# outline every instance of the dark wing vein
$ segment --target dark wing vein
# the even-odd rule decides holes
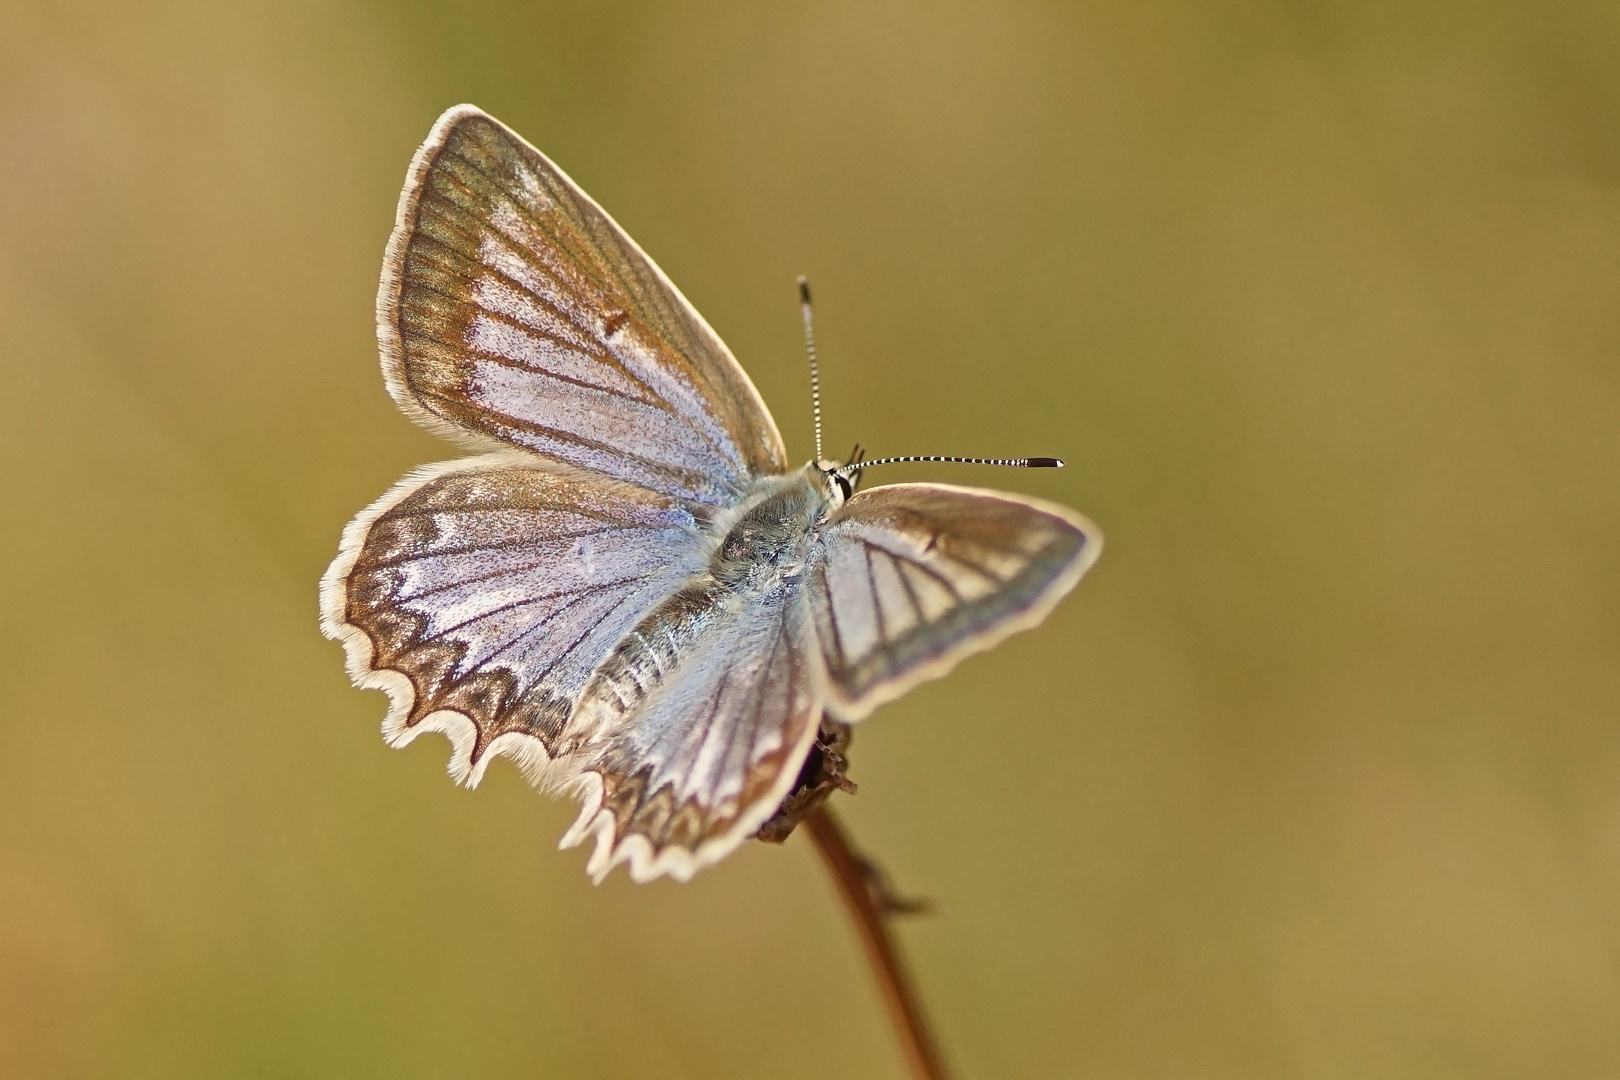
[[[847,659],[847,654],[844,648],[841,632],[839,628],[837,612],[826,567],[822,565],[819,576],[821,588],[825,599],[822,609],[826,615],[831,633],[833,650],[837,653],[841,661]]]
[[[542,559],[520,565],[462,578],[455,581],[431,587],[408,595],[398,593],[398,598],[405,603],[415,603],[457,588],[496,581],[500,578],[525,574],[544,565],[547,560]],[[579,590],[570,588],[542,594],[533,594],[525,599],[536,601],[572,595]],[[610,588],[618,585],[647,580],[653,574],[647,573],[603,583],[602,588]]]
[[[534,681],[541,682],[546,678],[565,660],[572,655],[575,649],[599,626],[607,622],[614,612],[618,611],[635,591],[632,590],[630,594],[623,596],[597,620],[595,624],[589,626],[559,651],[557,656],[535,676]]]
[[[616,586],[609,586],[604,588],[583,591],[566,602],[534,624],[521,630],[515,637],[485,654],[482,662],[490,663],[528,637],[549,625],[553,620],[581,604],[591,597]],[[592,624],[592,630],[598,624]]]
[[[884,642],[888,641],[882,602],[878,590],[872,556],[874,545],[865,545],[863,549],[868,589],[871,599],[877,631],[877,642]]]
[[[959,605],[967,602],[949,578],[922,562],[917,560],[906,559],[907,564],[915,567],[935,580],[950,593],[954,601]],[[899,559],[904,557],[878,544],[873,543],[865,538],[856,536],[855,539],[864,546],[876,549]],[[999,580],[992,577],[990,580]]]
[[[434,636],[439,637],[453,634],[457,631],[495,616],[538,603],[544,597],[523,597],[484,612],[462,621],[439,629]],[[608,583],[586,586],[577,590],[570,590],[563,595],[573,595],[572,599],[544,617],[538,625],[542,625],[590,596],[615,588],[641,578],[627,578]]]
[[[912,608],[919,626],[929,625],[930,621],[915,592],[915,588],[905,571],[905,565],[909,565],[909,561],[904,561],[894,558],[896,576],[899,578],[907,600]]]
[[[690,471],[670,463],[659,462],[598,441],[508,414],[501,413],[501,422],[509,428],[531,432],[559,442],[566,443],[612,455],[640,464],[650,471],[667,473],[679,476],[691,476]],[[418,396],[424,399],[433,399],[443,403],[443,407],[454,413],[469,407],[455,399],[432,391],[417,390]]]

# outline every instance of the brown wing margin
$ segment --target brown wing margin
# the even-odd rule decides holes
[[[644,252],[564,173],[508,128],[471,105],[441,115],[411,165],[388,247],[378,299],[378,328],[385,378],[400,409],[424,427],[480,450],[514,445],[668,494],[723,505],[749,477],[784,472],[786,450],[756,389],[719,338]]]
[[[796,590],[782,589],[761,597],[717,627],[706,651],[691,657],[671,681],[639,704],[621,725],[581,749],[574,784],[582,803],[581,814],[561,843],[566,848],[596,837],[587,872],[599,881],[622,861],[635,881],[647,881],[664,874],[686,881],[699,869],[718,861],[759,830],[791,790],[818,731],[822,707],[815,687],[815,637]]]
[[[636,617],[703,562],[690,513],[678,502],[586,474],[561,471],[528,455],[506,452],[425,467],[410,474],[347,526],[340,551],[321,581],[321,631],[344,645],[351,679],[359,686],[384,690],[390,699],[382,733],[391,746],[403,746],[428,730],[445,734],[452,743],[449,771],[458,782],[476,785],[491,759],[510,755],[539,787],[558,781],[557,740],[590,673]]]
[[[1055,504],[1006,493],[936,484],[906,484],[874,488],[857,494],[828,522],[824,547],[808,576],[809,600],[825,665],[830,711],[842,721],[855,721],[924,681],[942,676],[968,655],[987,650],[1014,633],[1038,625],[1095,561],[1103,544],[1100,530],[1081,515]]]

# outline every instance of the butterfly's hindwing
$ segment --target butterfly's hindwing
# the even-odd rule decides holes
[[[752,477],[784,472],[785,452],[772,420],[746,375],[711,329],[629,237],[561,171],[506,127],[465,105],[443,116],[413,162],[389,248],[379,300],[379,333],[390,390],[406,413],[440,432],[487,447],[493,439],[661,493],[723,507],[733,503]]]
[[[808,546],[808,523],[820,505],[807,485],[790,483],[742,519],[717,551],[711,567],[641,621],[598,669],[582,699],[570,731],[585,786],[585,808],[564,844],[576,843],[595,831],[599,839],[588,869],[598,877],[623,860],[639,881],[666,872],[682,879],[731,850],[775,812],[797,776],[819,725],[821,710],[816,671],[819,659],[797,566]]]
[[[588,869],[598,879],[619,862],[627,860],[637,881],[668,873],[684,880],[700,867],[716,861],[749,836],[777,809],[796,776],[819,724],[820,708],[813,682],[814,640],[799,589],[780,584],[769,590],[741,598],[702,592],[688,599],[708,606],[666,616],[699,620],[700,634],[671,626],[670,637],[692,643],[672,658],[668,673],[643,663],[624,686],[594,685],[602,693],[614,695],[614,707],[629,705],[621,721],[605,727],[577,751],[577,766],[585,778],[582,816],[563,844],[575,844],[595,832],[599,839]],[[642,627],[646,636],[658,635],[664,627],[655,621]]]
[[[1035,625],[1076,582],[1100,552],[1101,535],[1096,527],[1068,509],[994,492],[934,484],[903,484],[863,490],[836,512],[822,531],[820,554],[809,574],[808,597],[826,667],[830,711],[843,720],[856,720],[923,680],[941,675],[966,655],[989,648],[1013,632]]]
[[[392,743],[408,741],[430,718],[457,741],[451,771],[472,782],[482,773],[488,750],[506,735],[536,739],[548,760],[559,754],[559,738],[592,671],[636,621],[705,563],[698,523],[686,505],[597,475],[559,468],[514,453],[439,465],[405,481],[354,523],[323,587],[323,620],[330,635],[345,640],[356,681],[389,689],[394,702],[384,728]]]

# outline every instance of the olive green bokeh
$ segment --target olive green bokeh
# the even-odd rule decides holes
[[[370,314],[382,248],[408,157],[442,107],[472,100],[515,127],[560,163],[662,263],[748,366],[799,460],[811,453],[793,277],[813,279],[832,452],[1064,455],[1065,472],[896,469],[872,481],[926,478],[1012,488],[1081,508],[1109,534],[1103,561],[1047,624],[883,710],[858,732],[847,820],[906,890],[936,897],[943,913],[902,929],[950,1056],[965,1077],[1599,1077],[1620,1073],[1620,12],[1614,3],[1271,3],[522,5],[11,3],[0,21],[0,505],[0,1075],[23,1077],[897,1077],[902,1067],[847,927],[806,843],[751,845],[688,885],[588,884],[581,853],[553,851],[572,809],[532,795],[504,764],[473,794],[448,783],[442,739],[392,753],[376,737],[384,698],[349,688],[338,647],[317,635],[315,584],[347,519],[413,465],[455,455],[395,412],[377,370]]]

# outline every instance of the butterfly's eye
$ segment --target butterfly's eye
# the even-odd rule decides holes
[[[849,479],[839,472],[834,471],[830,474],[833,480],[840,490],[842,494],[843,499],[847,501],[853,495],[853,487]]]

